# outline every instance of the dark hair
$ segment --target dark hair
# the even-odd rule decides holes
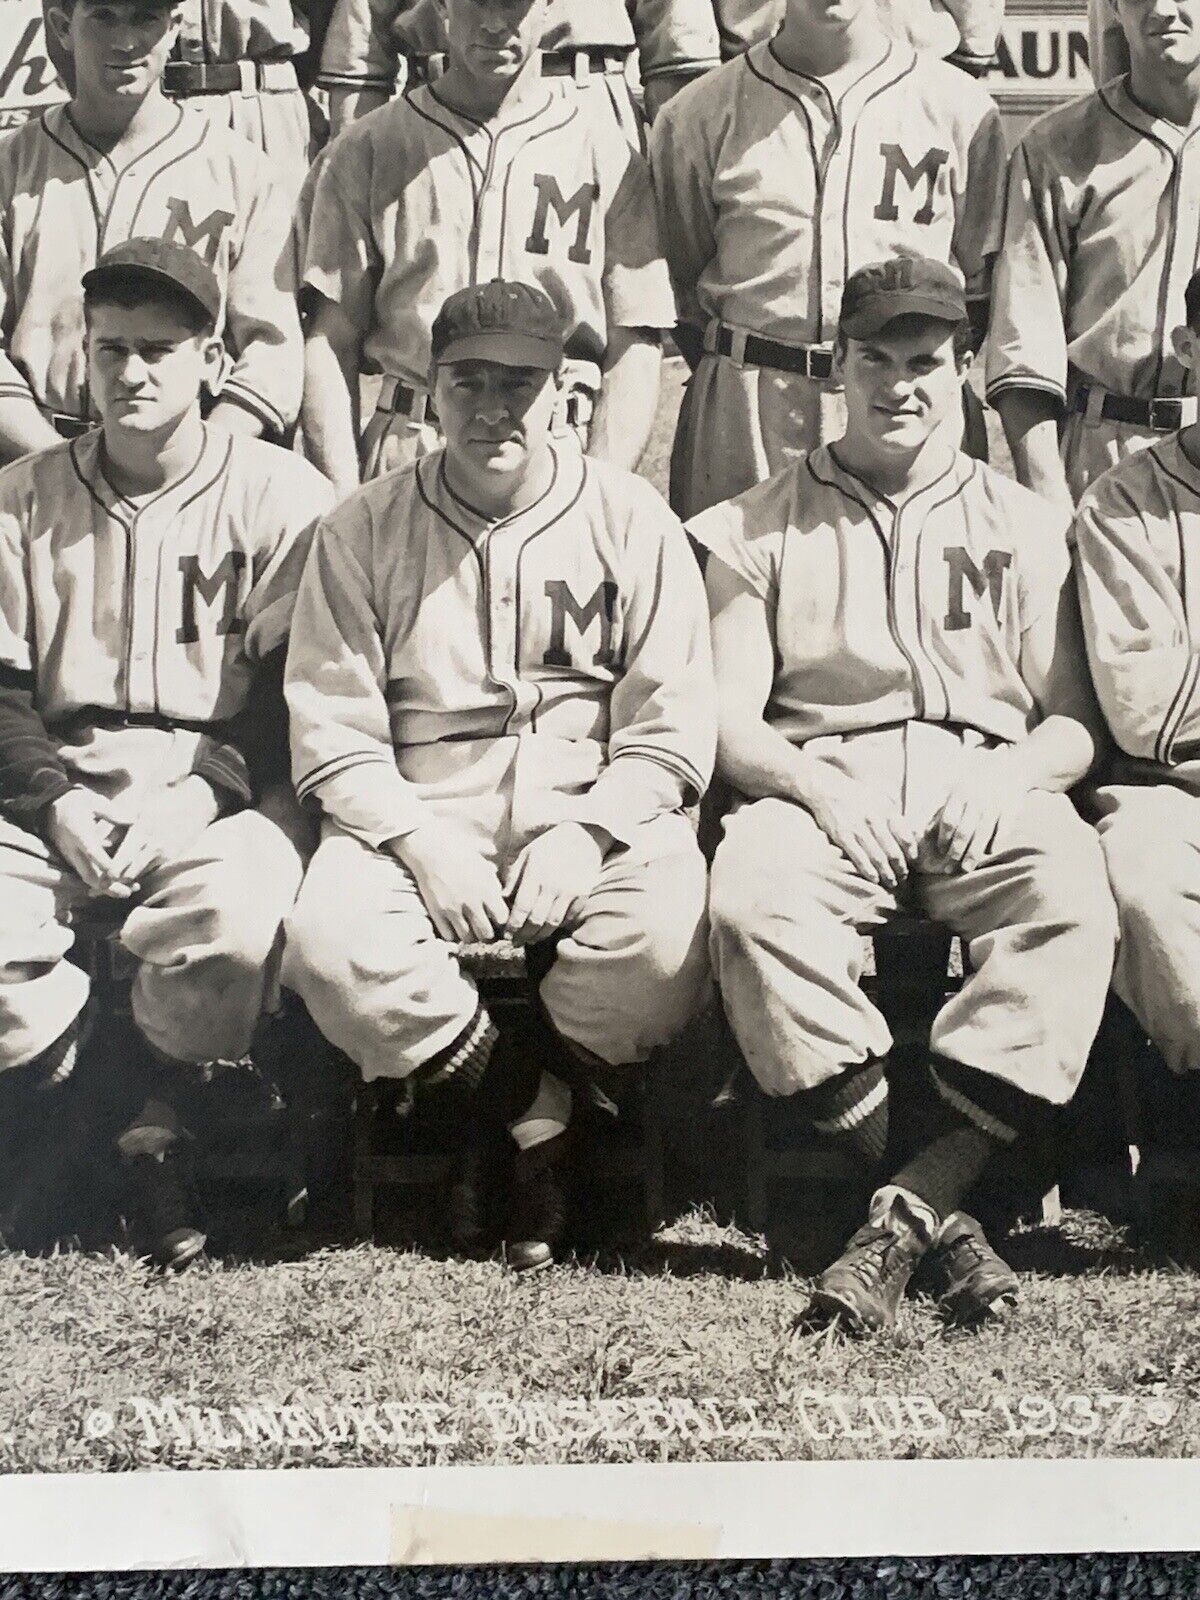
[[[1200,270],[1193,274],[1188,283],[1185,292],[1185,313],[1187,325],[1193,332],[1200,332]]]
[[[209,314],[189,293],[157,275],[131,269],[112,271],[100,286],[84,290],[84,314],[97,305],[109,305],[124,309],[135,309],[147,303],[159,305],[173,313],[187,328],[194,337],[211,337],[215,331],[215,323]]]
[[[974,354],[977,342],[970,318],[964,318],[951,325],[938,318],[934,318],[919,312],[904,312],[889,320],[884,330],[894,330],[901,333],[918,329],[932,322],[941,322],[943,327],[948,327],[952,330],[954,354],[957,362]],[[847,339],[839,327],[834,346],[839,355],[845,355]]]

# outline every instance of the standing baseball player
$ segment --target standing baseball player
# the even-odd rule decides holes
[[[596,117],[541,78],[536,47],[549,14],[549,0],[518,7],[446,0],[448,67],[436,84],[420,84],[345,131],[325,152],[309,222],[304,279],[309,308],[304,429],[310,456],[345,495],[364,477],[403,465],[439,441],[430,388],[430,326],[443,300],[461,286],[515,273],[546,288],[566,320],[569,367],[557,426],[575,432],[593,455],[632,469],[644,449],[655,414],[661,359],[661,331],[674,323],[674,304],[658,234],[648,168],[610,120]],[[376,413],[359,433],[359,370],[383,375]]]
[[[84,277],[89,375],[101,427],[14,464],[0,474],[0,893],[6,934],[0,960],[0,1089],[5,1095],[69,1078],[78,1049],[89,980],[68,959],[71,911],[100,895],[128,906],[120,941],[137,963],[132,1014],[147,1047],[146,1076],[128,1062],[129,1084],[147,1082],[149,1099],[119,1140],[150,1252],[162,1266],[184,1266],[204,1245],[180,1175],[180,1098],[210,1064],[245,1057],[275,978],[282,920],[294,900],[303,872],[296,846],[255,801],[278,808],[268,790],[288,776],[281,660],[312,521],[332,504],[331,486],[294,454],[201,421],[200,389],[221,365],[219,281],[203,258],[177,242],[137,238],[110,249]]]
[[[858,266],[907,249],[954,263],[963,275],[979,338],[986,323],[990,273],[999,225],[1005,153],[999,114],[984,90],[953,69],[884,36],[875,0],[789,0],[780,33],[686,89],[663,110],[652,131],[651,152],[662,232],[679,306],[678,342],[693,371],[679,419],[672,460],[672,503],[687,516],[743,491],[841,429],[845,410],[833,371],[832,340],[843,283]]]
[[[133,235],[156,235],[194,247],[214,267],[225,294],[221,325],[229,360],[208,376],[218,397],[210,420],[231,431],[282,436],[297,417],[302,382],[302,347],[295,298],[289,211],[265,157],[236,133],[212,125],[196,110],[171,103],[162,92],[162,72],[178,28],[171,5],[163,0],[69,0],[51,10],[51,23],[76,64],[73,99],[29,122],[0,144],[0,456],[9,460],[84,430],[95,417],[85,371],[84,328],[78,282],[101,254]]]
[[[901,257],[858,270],[845,285],[836,345],[848,412],[845,435],[688,527],[709,554],[707,574],[720,707],[719,768],[740,797],[715,856],[711,885],[712,960],[728,1017],[750,1069],[767,1095],[795,1097],[799,1114],[852,1161],[870,1198],[869,1219],[818,1282],[812,1311],[861,1331],[891,1325],[908,1277],[932,1244],[934,1279],[948,1315],[973,1321],[1015,1293],[1015,1280],[960,1210],[994,1153],[1036,1129],[1044,1108],[1071,1099],[1099,1023],[1113,961],[1116,921],[1096,834],[1076,814],[1066,793],[1093,763],[1094,723],[1062,511],[953,448],[946,424],[956,413],[971,342],[966,300],[953,270],[930,259]],[[899,905],[934,918],[963,940],[965,981],[934,1020],[918,1149],[897,1153],[889,1136],[886,1021],[861,991],[862,932],[881,926]]]
[[[322,1030],[370,1079],[400,1079],[458,1096],[470,1154],[451,1209],[457,1243],[476,1246],[489,1220],[486,1181],[498,1145],[517,1146],[508,1233],[511,1266],[544,1266],[561,1238],[565,1218],[558,1175],[576,1087],[614,1080],[680,1031],[700,1005],[707,983],[704,863],[686,809],[707,786],[715,738],[715,703],[703,592],[684,531],[647,483],[553,438],[568,324],[536,286],[497,280],[450,296],[433,326],[434,393],[446,446],[354,495],[321,525],[301,587],[286,676],[297,794],[321,807],[325,832],[288,927],[285,974]],[[503,1039],[455,957],[454,943],[507,936],[528,947],[545,1029],[532,1052]]]
[[[1075,523],[1076,563],[1087,647],[1096,692],[1115,746],[1093,795],[1100,835],[1121,922],[1114,986],[1160,1051],[1174,1079],[1175,1110],[1157,1117],[1149,1131],[1151,1146],[1194,1145],[1200,1064],[1200,926],[1195,885],[1200,844],[1200,606],[1194,574],[1200,569],[1200,427],[1195,422],[1177,434],[1163,437],[1100,476],[1082,497]],[[1200,367],[1200,275],[1194,275],[1186,289],[1186,325],[1174,331],[1173,353],[1194,386]]]
[[[1200,15],[1191,0],[1119,0],[1117,12],[1130,54],[1130,72],[1038,120],[1025,134],[1012,157],[1003,248],[998,266],[987,358],[987,394],[1000,413],[1020,481],[1042,492],[1076,500],[1091,481],[1118,459],[1195,419],[1195,399],[1185,394],[1185,372],[1171,347],[1171,306],[1179,304],[1197,262],[1200,183],[1193,170],[1200,157],[1196,112],[1200,104]]]
[[[717,32],[709,0],[597,0],[584,7],[575,0],[552,0],[541,41],[541,74],[557,81],[565,93],[579,93],[613,119],[637,148],[641,142],[641,119],[629,92],[635,46],[647,118],[684,82],[715,65],[719,59]],[[445,5],[439,0],[336,0],[322,55],[319,83],[330,92],[331,124],[337,132],[353,118],[384,103],[392,94],[401,71],[411,81],[436,77],[445,66]],[[499,0],[496,8],[502,15],[506,8]]]

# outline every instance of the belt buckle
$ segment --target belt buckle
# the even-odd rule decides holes
[[[832,351],[822,348],[809,346],[806,352],[806,376],[813,380],[822,381],[831,377],[833,364]]]
[[[1173,399],[1156,397],[1149,402],[1148,413],[1148,426],[1152,431],[1167,432],[1173,431],[1179,419],[1179,402]],[[1165,421],[1167,415],[1171,416],[1171,421]]]

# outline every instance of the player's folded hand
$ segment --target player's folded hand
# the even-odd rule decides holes
[[[559,823],[527,844],[513,863],[503,886],[508,904],[506,932],[515,944],[526,946],[579,922],[603,864],[604,848],[593,832],[578,823]]]
[[[434,820],[389,843],[392,851],[411,873],[438,936],[450,942],[489,942],[499,937],[509,912],[495,868],[457,827]]]
[[[123,885],[129,893],[139,887],[144,877],[157,866],[180,857],[219,815],[219,804],[212,787],[199,775],[191,775],[153,792],[127,830],[113,856],[109,873],[109,892],[119,892],[116,886]]]
[[[130,891],[124,884],[112,887],[109,880],[113,865],[112,846],[120,826],[104,798],[82,788],[73,788],[52,803],[47,811],[46,830],[49,842],[92,892],[126,897]]]
[[[810,773],[803,801],[824,833],[863,877],[893,889],[907,877],[916,852],[916,840],[910,825],[888,798],[866,784],[822,763]]]
[[[926,837],[947,864],[966,872],[978,866],[991,851],[1002,817],[1028,792],[999,752],[990,752],[982,755],[955,778],[945,801],[930,823]]]

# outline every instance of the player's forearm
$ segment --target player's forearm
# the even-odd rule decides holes
[[[329,101],[330,138],[334,137],[354,121],[386,103],[389,97],[387,90],[379,87],[370,86],[358,88],[329,88]]]
[[[1068,791],[1088,773],[1096,760],[1099,744],[1097,734],[1077,717],[1053,712],[1027,735],[1003,751],[1000,757],[1012,771],[1022,787],[1028,790],[1044,790],[1055,793]]]
[[[995,402],[1012,457],[1015,475],[1024,486],[1070,506],[1071,499],[1063,468],[1058,439],[1058,415],[1060,407],[1056,397],[1035,389],[1012,388],[999,395]]]
[[[819,776],[817,765],[801,748],[794,745],[747,706],[722,703],[718,736],[717,770],[738,792],[750,798],[782,798],[809,808]]]
[[[31,399],[15,398],[0,400],[0,460],[7,463],[31,453],[49,448],[61,442],[60,436]]]
[[[305,383],[301,417],[306,456],[333,483],[339,499],[343,499],[359,487],[357,373],[351,382],[347,369],[349,362],[345,353],[340,353],[318,328],[311,333],[305,343]]]
[[[661,345],[658,334],[646,330],[622,329],[614,330],[589,435],[588,454],[634,471],[646,448],[655,419],[661,374]]]

